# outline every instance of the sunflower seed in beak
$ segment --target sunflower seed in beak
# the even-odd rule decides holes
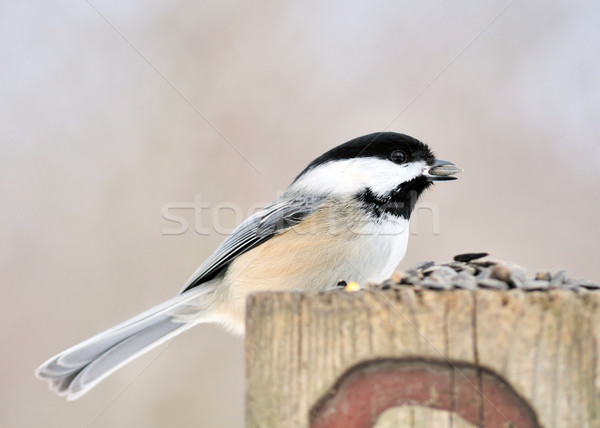
[[[448,176],[456,174],[462,171],[463,170],[454,165],[441,165],[439,166],[434,166],[429,169],[429,174],[437,176]]]

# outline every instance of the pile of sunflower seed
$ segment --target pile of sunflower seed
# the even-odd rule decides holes
[[[432,261],[421,262],[385,281],[378,287],[383,289],[397,288],[403,286],[415,286],[431,290],[464,289],[472,290],[483,289],[493,289],[497,290],[520,289],[527,291],[542,291],[556,289],[562,289],[575,291],[592,290],[600,289],[600,285],[589,280],[568,278],[565,271],[561,270],[553,274],[549,272],[538,272],[532,277],[528,277],[525,269],[513,263],[494,260],[482,260],[489,253],[467,253],[455,256],[453,261],[449,263],[437,264]]]

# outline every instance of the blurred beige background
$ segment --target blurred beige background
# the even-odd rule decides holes
[[[475,250],[525,265],[529,270],[566,268],[571,276],[600,280],[597,258],[600,248],[598,226],[600,162],[600,62],[598,54],[600,6],[599,2],[516,1],[503,12],[509,1],[343,2],[138,1],[124,2],[101,0],[86,1],[0,2],[0,190],[1,194],[0,267],[2,276],[0,426],[49,427],[242,427],[244,396],[243,342],[212,326],[200,326],[123,369],[75,403],[57,397],[32,375],[35,368],[50,356],[177,293],[193,270],[224,238],[219,234],[199,235],[191,225],[186,234],[164,235],[174,225],[161,216],[166,204],[192,202],[197,194],[210,204],[235,203],[245,210],[276,197],[310,160],[331,147],[359,135],[385,129],[408,133],[430,144],[440,156],[465,168],[458,181],[439,185],[422,201],[439,209],[439,234],[433,234],[432,216],[426,209],[418,212],[418,232],[411,239],[403,267],[423,259],[448,260],[456,253]],[[231,229],[236,217],[224,214],[220,224]],[[212,209],[203,211],[202,222],[210,226]],[[193,223],[194,212],[182,210],[178,212]]]

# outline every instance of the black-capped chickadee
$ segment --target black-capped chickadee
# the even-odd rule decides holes
[[[285,192],[266,207],[244,221],[193,274],[179,295],[85,341],[55,356],[40,366],[36,372],[38,377],[49,381],[51,389],[71,400],[79,397],[123,365],[145,352],[199,323],[217,322],[239,335],[244,333],[245,303],[248,293],[271,290],[321,290],[335,287],[339,280],[360,282],[384,280],[390,276],[405,254],[409,234],[408,221],[417,199],[434,181],[455,179],[452,175],[460,171],[452,163],[436,159],[427,145],[406,135],[389,132],[382,132],[363,136],[336,147],[317,158],[300,173]]]

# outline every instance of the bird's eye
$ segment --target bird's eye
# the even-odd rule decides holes
[[[403,163],[407,158],[407,156],[405,152],[401,150],[396,150],[391,153],[390,158],[392,162],[399,164]]]

